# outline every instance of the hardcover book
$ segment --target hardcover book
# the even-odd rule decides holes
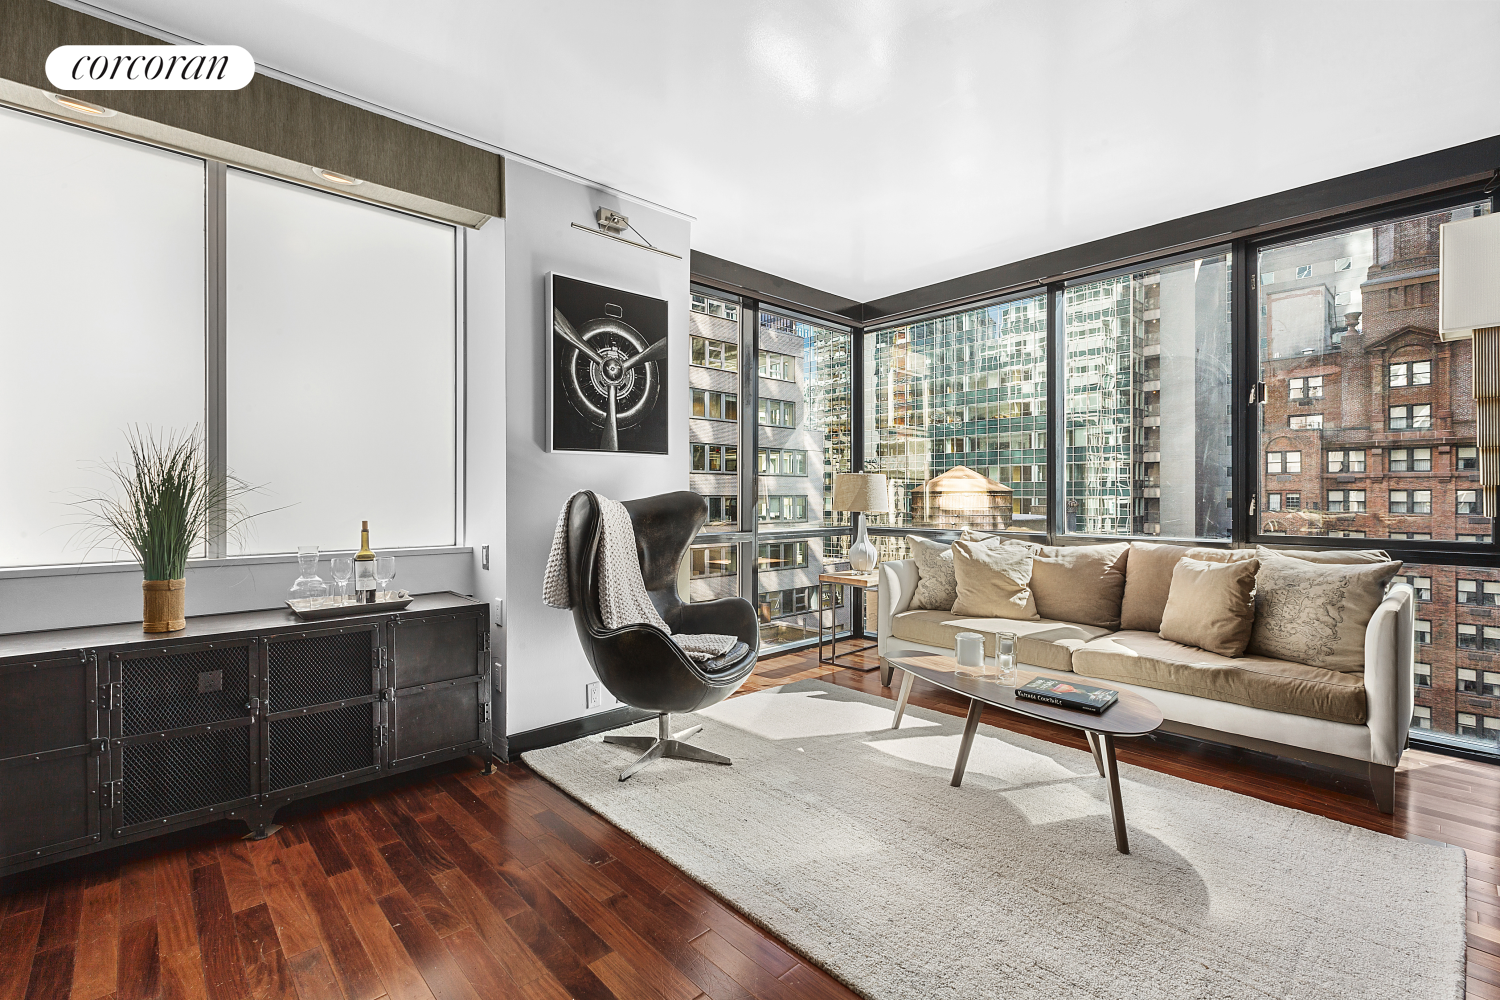
[[[1118,692],[1112,689],[1043,677],[1038,677],[1017,688],[1015,694],[1017,698],[1097,713],[1102,713],[1118,700]]]

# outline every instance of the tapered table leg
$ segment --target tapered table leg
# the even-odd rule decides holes
[[[1127,832],[1123,812],[1123,806],[1113,737],[1106,733],[1100,733],[1095,737],[1101,744],[1109,793],[1111,814],[1118,851],[1123,854],[1130,854]]]
[[[981,717],[983,706],[981,701],[971,699],[970,707],[967,715],[964,732],[951,784],[954,788],[960,786],[965,772],[972,745]],[[904,687],[913,675],[907,672]]]
[[[912,688],[915,675],[908,671],[903,671],[903,677],[891,726],[892,730],[899,728],[907,706],[910,692]]]
[[[1089,745],[1092,752],[1098,773],[1102,777],[1106,777],[1105,769],[1100,750],[1098,738],[1093,731],[1085,730]]]

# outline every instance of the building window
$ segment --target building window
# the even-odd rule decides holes
[[[1487,545],[1491,543],[1491,535],[1465,534],[1457,534],[1456,541]]]
[[[1481,626],[1472,624],[1461,623],[1457,624],[1458,648],[1491,652],[1500,652],[1500,626]]]
[[[1282,504],[1283,495],[1279,493],[1272,493],[1267,496],[1266,510],[1271,511],[1280,511],[1283,509]]]
[[[762,521],[801,522],[806,521],[808,516],[807,499],[806,495],[770,495],[759,498],[758,517]]]
[[[1332,512],[1366,512],[1366,490],[1334,490],[1327,493],[1327,511]]]
[[[1359,538],[1363,538],[1367,537],[1367,533],[1362,530],[1330,530],[1327,534],[1328,537]]]
[[[1482,686],[1481,693],[1486,696],[1493,697],[1500,697],[1500,672],[1492,671],[1484,671],[1482,674]]]
[[[1300,492],[1289,492],[1284,495],[1285,510],[1290,511],[1301,511],[1301,501]]]
[[[1430,688],[1432,685],[1432,669],[1430,664],[1421,662],[1413,662],[1414,684],[1417,687],[1423,687]]]
[[[1296,400],[1323,398],[1323,376],[1314,376],[1310,377],[1289,378],[1289,399]]]
[[[738,321],[738,305],[702,294],[694,293],[691,296],[691,311],[699,313]]]
[[[1474,713],[1456,713],[1457,731],[1460,735],[1492,741],[1500,740],[1500,718],[1481,716]]]
[[[713,525],[738,524],[738,498],[734,496],[705,496],[708,507],[708,518],[706,523]]]
[[[805,477],[807,473],[807,452],[803,450],[775,449],[763,449],[758,450],[758,473],[768,475],[796,476]]]
[[[808,543],[804,541],[788,541],[784,542],[761,543],[759,546],[758,559],[758,570],[763,571],[804,568],[808,565]]]
[[[1366,471],[1366,452],[1362,450],[1340,450],[1328,452],[1327,459],[1328,473],[1362,473]]]
[[[1389,408],[1388,429],[1393,431],[1398,430],[1407,430],[1430,429],[1432,425],[1431,416],[1431,404],[1412,404],[1414,405],[1394,406]]]
[[[1432,468],[1432,448],[1401,448],[1390,450],[1389,471],[1394,472],[1430,472]]]
[[[1394,490],[1389,492],[1389,513],[1394,514],[1431,514],[1431,490]]]
[[[737,394],[693,388],[691,416],[700,418],[731,421],[737,421]]]
[[[786,381],[791,381],[795,379],[795,359],[789,355],[765,351],[760,351],[758,357],[758,374],[762,377]]]
[[[691,577],[695,579],[715,577],[732,577],[737,575],[737,545],[731,543],[724,545],[696,546],[691,548]]]
[[[1266,452],[1267,474],[1286,474],[1301,473],[1301,451]]]
[[[1500,606],[1500,582],[1474,579],[1458,579],[1457,584],[1457,603],[1474,606]]]
[[[1289,418],[1289,427],[1294,430],[1309,429],[1321,429],[1323,425],[1323,414],[1310,414],[1308,415],[1294,415]]]
[[[817,601],[816,586],[806,586],[773,591],[760,591],[759,598],[763,618],[773,619],[817,609]],[[834,590],[841,591],[842,587]]]
[[[1392,539],[1411,540],[1431,540],[1431,533],[1407,532],[1393,532],[1388,536]]]
[[[1459,667],[1456,671],[1456,690],[1460,693],[1478,694],[1479,690],[1479,684],[1477,670]],[[1465,626],[1460,626],[1460,643],[1462,647]],[[1472,646],[1467,646],[1463,648],[1475,648]]]
[[[1462,515],[1479,515],[1481,511],[1479,499],[1479,492],[1475,490],[1456,490],[1456,513]]]
[[[692,444],[692,471],[697,472],[724,473],[737,473],[737,445]]]
[[[730,343],[694,336],[691,340],[691,363],[694,365],[734,372],[737,371],[737,344]]]
[[[1418,361],[1416,362],[1402,362],[1389,365],[1389,385],[1393,388],[1397,387],[1431,385],[1431,361]]]
[[[1478,447],[1457,447],[1456,465],[1457,471],[1478,471]]]
[[[759,402],[759,424],[769,426],[796,427],[796,403],[790,400],[762,399]]]
[[[1474,737],[1480,736],[1481,732],[1477,715],[1470,713],[1459,712],[1456,717],[1456,730],[1458,735]]]
[[[1411,728],[1415,729],[1428,730],[1432,730],[1431,715],[1431,711],[1430,707],[1417,705],[1413,709]]]
[[[1432,641],[1431,620],[1416,619],[1413,624],[1414,632],[1414,640],[1417,645],[1430,645]]]
[[[1432,598],[1432,586],[1430,577],[1411,575],[1402,575],[1395,578],[1399,580],[1404,581],[1412,587],[1417,601],[1422,602],[1430,602]]]

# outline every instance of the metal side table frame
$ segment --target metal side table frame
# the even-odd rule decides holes
[[[877,573],[863,574],[851,572],[820,574],[818,578],[819,593],[818,624],[818,661],[823,664],[838,666],[867,673],[880,668],[878,663],[868,666],[837,662],[837,606],[835,602],[837,587],[847,587],[849,599],[846,603],[853,615],[853,592],[856,588],[865,593],[876,587],[878,578]],[[872,650],[878,647],[878,642],[845,651],[845,655]],[[865,639],[863,606],[858,626],[860,637]],[[823,653],[825,630],[828,636],[829,655],[825,657]],[[831,622],[825,627],[824,620],[824,611],[831,612]],[[854,630],[851,622],[851,639]]]

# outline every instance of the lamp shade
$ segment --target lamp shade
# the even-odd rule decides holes
[[[1466,339],[1474,329],[1500,327],[1500,214],[1490,214],[1443,224],[1440,228],[1439,331],[1444,340]]]
[[[884,474],[846,473],[834,475],[833,509],[837,511],[873,513],[889,512],[891,508],[888,480]]]

